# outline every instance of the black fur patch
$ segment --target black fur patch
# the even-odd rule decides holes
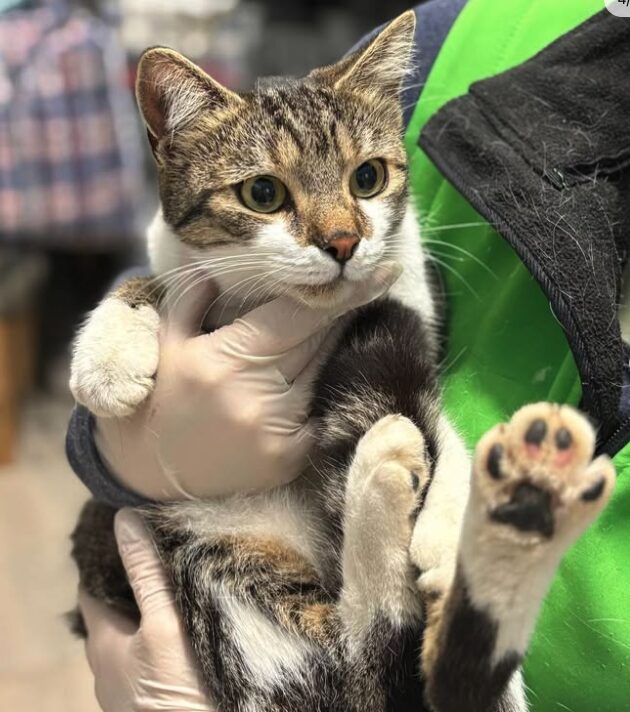
[[[132,590],[128,582],[118,551],[113,529],[113,520],[117,509],[90,499],[85,505],[72,535],[72,556],[78,567],[80,584],[89,594],[106,603],[123,615],[137,622],[139,621],[139,613]],[[85,634],[85,625],[75,616],[73,623],[73,631],[80,635]]]
[[[516,653],[507,654],[495,667],[491,663],[497,636],[497,623],[485,612],[475,608],[470,598],[460,570],[455,584],[457,592],[456,598],[452,603],[451,619],[441,646],[441,651],[431,679],[428,683],[428,692],[433,706],[440,712],[497,712],[505,708],[501,699],[511,676],[520,663],[521,657]]]
[[[395,630],[389,648],[396,657],[395,664],[390,666],[390,670],[395,671],[384,682],[387,696],[386,703],[386,712],[425,712],[425,708],[422,702],[423,698],[424,688],[419,666],[422,632],[421,624]]]

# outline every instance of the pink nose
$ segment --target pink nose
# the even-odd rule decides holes
[[[337,261],[342,264],[351,259],[360,240],[359,236],[352,234],[346,233],[329,241],[324,249]]]

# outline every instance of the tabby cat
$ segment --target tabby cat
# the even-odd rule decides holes
[[[151,391],[158,340],[160,295],[155,278],[209,255],[243,255],[242,271],[215,276],[225,299],[209,315],[216,327],[254,306],[239,290],[250,254],[265,260],[269,299],[288,290],[308,303],[331,303],[388,261],[398,261],[405,269],[386,296],[346,316],[313,384],[312,411],[318,430],[307,470],[293,483],[268,492],[140,507],[169,576],[209,695],[223,712],[376,712],[405,709],[456,712],[524,711],[526,707],[519,669],[543,597],[564,552],[603,506],[613,487],[614,472],[608,460],[593,457],[594,435],[586,420],[570,408],[546,404],[527,406],[481,439],[472,463],[441,408],[438,381],[438,341],[429,267],[418,234],[418,220],[410,200],[399,95],[412,52],[415,16],[409,11],[395,20],[365,47],[332,66],[316,69],[304,78],[261,81],[251,93],[230,92],[176,52],[161,48],[147,49],[140,62],[136,92],[159,172],[161,208],[148,233],[154,278],[129,282],[107,297],[89,317],[75,344],[71,383],[76,399],[101,416],[121,416],[138,406]],[[114,545],[111,507],[88,502],[74,535],[74,555],[86,590],[132,617],[139,615]]]

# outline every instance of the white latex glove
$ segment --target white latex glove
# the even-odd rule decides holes
[[[330,309],[308,307],[285,297],[261,306],[240,319],[209,334],[199,334],[197,326],[208,303],[207,290],[177,302],[160,326],[160,357],[154,392],[130,418],[97,418],[96,444],[109,469],[128,487],[154,500],[220,496],[234,492],[273,487],[290,481],[302,471],[310,444],[308,416],[312,381],[320,364],[316,358],[337,317],[382,295],[400,275],[401,268],[392,262],[377,269],[369,280],[356,284],[343,302]]]
[[[79,589],[79,603],[88,631],[86,646],[87,658],[95,678],[95,691],[97,699],[104,712],[212,712],[213,708],[202,689],[194,660],[175,605],[172,594],[153,544],[139,516],[129,509],[118,511],[115,521],[115,530],[119,550],[141,613],[141,619],[139,627],[90,596],[83,590]]]

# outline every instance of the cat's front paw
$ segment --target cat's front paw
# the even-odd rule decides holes
[[[75,340],[71,369],[70,388],[76,400],[96,415],[104,417],[119,417],[130,415],[152,391],[159,358],[159,315],[153,307],[145,304],[133,307],[117,297],[108,297],[90,315]]]

